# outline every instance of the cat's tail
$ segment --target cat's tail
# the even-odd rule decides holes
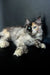
[[[10,33],[6,30],[8,29],[2,29],[4,30],[0,32],[0,39],[7,40],[9,37],[10,39]]]

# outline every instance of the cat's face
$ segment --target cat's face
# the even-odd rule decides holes
[[[28,31],[32,32],[32,35],[34,35],[38,32],[41,27],[41,19],[40,16],[37,20],[36,19],[34,23],[33,21],[30,25],[30,22],[27,18],[26,22],[27,20],[26,24],[26,27]]]

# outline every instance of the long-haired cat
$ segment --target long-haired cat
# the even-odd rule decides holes
[[[40,42],[44,39],[45,31],[44,33],[44,29],[47,27],[44,28],[44,26],[42,22],[43,22],[41,19],[40,15],[35,21],[31,22],[27,19],[26,21],[27,21],[25,25],[27,30],[30,32],[31,32],[31,37],[32,35],[35,40],[36,38],[36,43],[35,43],[38,48],[40,47],[40,44],[42,49],[44,45]],[[46,46],[45,47],[46,49]]]
[[[14,55],[19,56],[20,56],[24,53],[27,53],[28,52],[27,48],[27,44],[29,46],[34,45],[39,48],[39,47],[44,48],[46,48],[45,44],[41,43],[40,40],[42,40],[43,31],[41,26],[42,26],[41,22],[41,18],[39,18],[34,22],[30,23],[30,22],[27,18],[25,25],[25,27],[19,27],[21,26],[17,27],[19,26],[14,27],[10,27],[3,29],[0,33],[0,47],[3,48],[9,46],[9,44],[8,40],[12,40],[16,46],[16,51],[15,49]]]

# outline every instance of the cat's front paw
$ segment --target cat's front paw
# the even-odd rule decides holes
[[[41,45],[41,49],[42,48],[46,49],[46,46],[43,42]]]
[[[4,48],[9,46],[9,43],[8,42],[4,40],[0,40],[0,48]]]
[[[18,49],[17,51],[16,49],[13,55],[16,55],[18,57],[22,55],[23,54],[23,50]]]

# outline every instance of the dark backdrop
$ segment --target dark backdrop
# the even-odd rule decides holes
[[[0,29],[5,26],[9,26],[14,25],[14,26],[18,24],[19,26],[19,24],[22,25],[25,23],[25,19],[28,18],[31,20],[33,20],[31,19],[40,15],[43,17],[45,14],[46,19],[46,23],[48,27],[48,37],[50,37],[50,0],[0,0]]]
[[[25,23],[25,19],[28,18],[31,20],[35,17],[39,16],[40,14],[43,18],[44,14],[46,18],[46,24],[48,28],[48,37],[50,37],[50,0],[0,0],[0,31],[3,27],[10,26],[14,25],[14,26],[18,24],[19,26],[19,24],[22,25]],[[10,46],[10,47],[2,49],[0,49],[0,68],[5,69],[6,68],[7,70],[7,68],[11,69],[15,69],[15,66],[17,70],[18,68],[23,66],[24,67],[28,68],[33,67],[34,68],[35,67],[39,68],[40,67],[48,67],[49,66],[50,68],[50,60],[49,62],[50,58],[50,49],[49,51],[50,47],[50,44],[47,44],[46,45],[46,49],[39,49],[41,48],[37,49],[38,48],[34,47],[33,46],[28,48],[29,51],[28,54],[22,56],[18,58],[15,56],[10,56],[13,54],[13,50],[16,50],[12,48],[16,48],[15,47],[11,41]],[[50,43],[50,42],[49,38],[48,41],[47,39],[48,43]]]

